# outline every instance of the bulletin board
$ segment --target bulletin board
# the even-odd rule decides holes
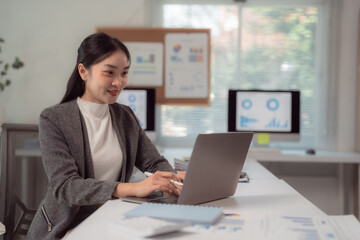
[[[163,47],[163,61],[161,83],[157,86],[151,85],[153,86],[146,85],[134,86],[130,84],[131,88],[139,88],[150,87],[156,89],[156,104],[188,105],[198,105],[205,106],[210,104],[210,78],[211,80],[210,71],[210,55],[211,51],[210,38],[210,29],[195,29],[173,28],[120,28],[100,27],[95,30],[98,32],[103,32],[124,42],[129,42],[158,43],[162,43]],[[171,66],[170,61],[166,61],[169,57],[170,51],[166,51],[169,47],[169,39],[179,36],[179,41],[181,41],[181,37],[188,36],[205,36],[207,43],[207,48],[204,54],[207,61],[204,62],[206,69],[206,75],[199,75],[203,77],[202,84],[196,85],[196,86],[201,93],[196,96],[189,96],[183,97],[179,95],[173,94],[169,91],[171,82],[167,81],[172,73],[169,74],[169,66]],[[180,84],[185,84],[180,82],[181,80],[194,81],[190,78],[186,77],[189,69],[177,69],[178,73],[178,76],[185,76],[174,78]],[[132,58],[132,62],[137,60]],[[172,58],[170,59],[175,61],[177,60]],[[178,49],[174,48],[175,52]],[[168,46],[166,49],[166,43]],[[194,79],[196,82],[198,79]],[[193,75],[196,76],[195,72]]]

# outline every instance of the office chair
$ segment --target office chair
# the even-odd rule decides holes
[[[11,239],[22,239],[26,234],[38,207],[46,191],[47,179],[42,164],[38,136],[38,126],[34,124],[15,124],[5,123],[0,127],[2,128],[1,137],[1,158],[0,209],[0,221],[6,226],[6,233],[0,239],[6,240]]]

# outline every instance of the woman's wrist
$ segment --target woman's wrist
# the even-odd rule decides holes
[[[125,197],[130,196],[134,196],[133,189],[134,191],[134,186],[132,186],[136,183],[118,183],[116,186],[112,195],[113,196],[117,198]]]

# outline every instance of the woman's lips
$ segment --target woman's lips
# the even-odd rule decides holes
[[[117,90],[108,90],[108,93],[113,96],[117,96],[118,92],[120,91]]]

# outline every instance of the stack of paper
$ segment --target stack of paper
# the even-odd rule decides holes
[[[176,158],[174,160],[174,166],[176,171],[187,171],[188,166],[190,157],[184,157],[180,159]]]

